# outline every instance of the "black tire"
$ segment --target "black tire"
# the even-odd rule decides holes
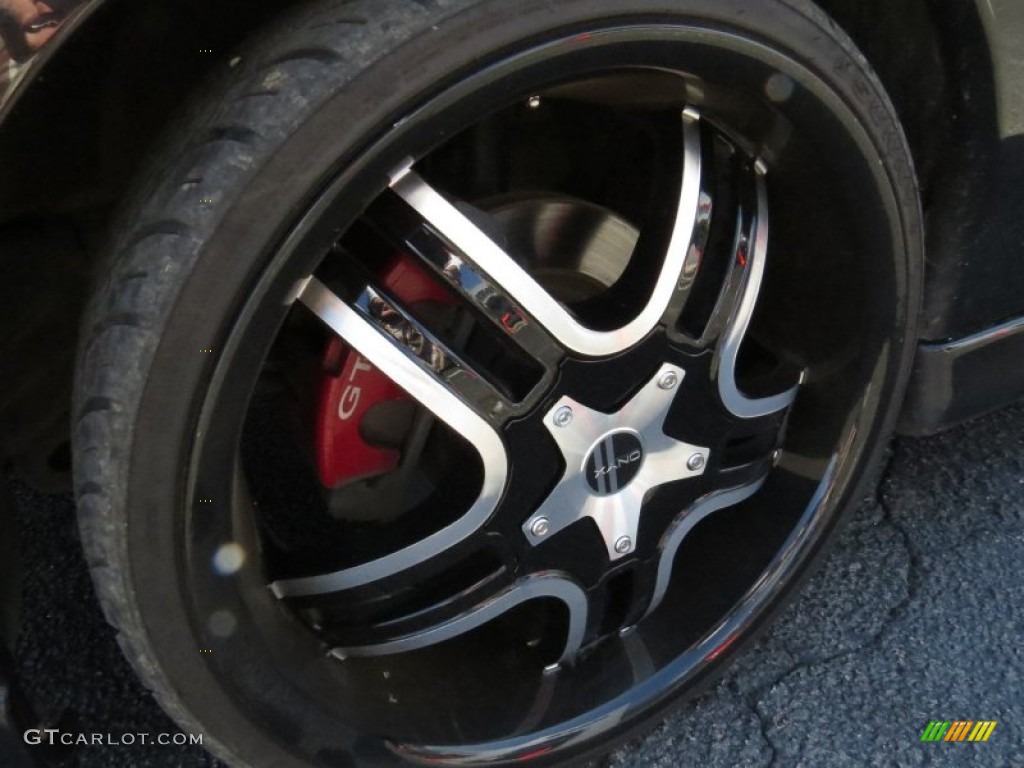
[[[430,120],[440,97],[489,66],[546,40],[618,27],[673,27],[684,36],[698,29],[775,52],[807,99],[838,115],[836,136],[824,136],[818,149],[858,147],[826,161],[850,170],[850,188],[872,188],[875,235],[884,241],[872,269],[857,277],[873,319],[864,320],[863,346],[842,359],[873,380],[870,396],[849,386],[864,423],[829,480],[828,508],[776,592],[762,601],[724,652],[647,701],[614,726],[535,760],[555,763],[601,752],[662,715],[668,705],[693,692],[753,635],[805,577],[845,510],[861,498],[894,423],[913,352],[923,259],[921,219],[914,173],[900,125],[882,87],[850,40],[811,3],[803,0],[525,0],[357,0],[340,4],[331,0],[296,9],[247,46],[199,100],[195,115],[169,139],[116,233],[102,284],[94,294],[85,321],[75,389],[73,440],[75,485],[83,541],[101,604],[133,666],[167,712],[187,731],[204,733],[204,745],[223,760],[240,765],[406,765],[401,756],[361,730],[342,734],[315,679],[296,684],[285,657],[321,653],[317,638],[300,634],[251,634],[243,645],[213,646],[196,604],[213,599],[214,588],[201,595],[188,573],[196,518],[191,471],[207,396],[245,340],[242,325],[261,338],[274,335],[283,319],[256,317],[254,307],[279,300],[310,268],[309,260],[279,258],[279,252],[329,187],[349,190],[332,210],[338,221],[351,220],[382,188],[410,142],[425,153],[438,143],[436,138],[393,138],[412,120]],[[231,587],[261,602],[261,569],[244,567]],[[261,620],[298,624],[269,602],[251,609]],[[742,126],[729,126],[729,107],[722,106],[716,122],[743,147]],[[786,115],[789,104],[765,97],[765,105]],[[261,549],[250,530],[250,553]]]

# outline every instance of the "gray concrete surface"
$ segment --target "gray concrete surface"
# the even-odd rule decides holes
[[[775,625],[714,688],[679,711],[645,738],[632,743],[606,761],[611,768],[761,766],[1024,766],[1024,403],[934,438],[896,441],[876,496],[862,504],[819,573]],[[24,516],[22,551],[27,561],[27,625],[19,644],[19,669],[32,697],[53,722],[64,718],[76,731],[157,732],[175,730],[131,675],[98,612],[78,550],[71,503],[65,498],[40,496],[13,485],[14,496]],[[213,764],[200,750],[153,746],[85,747],[70,762],[84,766],[199,766]],[[999,722],[987,744],[920,743],[920,734],[930,719],[985,719]]]
[[[934,438],[896,441],[876,495],[859,509],[820,572],[768,633],[712,691],[672,717],[649,736],[614,755],[613,768],[748,766],[1024,766],[1024,406],[1017,406]],[[920,743],[920,736],[928,720],[998,720],[990,740],[984,744]]]

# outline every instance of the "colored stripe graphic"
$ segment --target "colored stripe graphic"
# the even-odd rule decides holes
[[[961,741],[964,734],[970,724],[966,721],[955,721],[952,725],[944,741]]]
[[[948,730],[950,725],[950,721],[931,721],[922,735],[921,741],[931,742],[941,740]]]
[[[962,742],[966,741],[975,742],[988,741],[998,721],[930,721],[919,739],[923,742]]]

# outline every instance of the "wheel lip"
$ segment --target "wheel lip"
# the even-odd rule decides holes
[[[654,705],[657,703],[657,700],[662,700],[671,695],[675,692],[668,692],[663,690],[661,694],[658,696],[651,697],[650,701],[649,701],[643,706]],[[867,430],[867,432],[876,433],[878,428],[881,426],[877,423],[871,424],[871,429]],[[805,541],[801,550],[801,553],[806,553],[807,549],[811,542]],[[743,634],[748,634],[753,625],[749,624],[743,631]],[[564,751],[571,748],[571,745],[564,744],[559,748]],[[903,364],[902,368],[904,373],[897,372],[898,375],[903,375],[905,379],[905,371],[908,366]],[[269,265],[263,273],[264,279],[271,270]],[[815,539],[820,540],[821,536],[820,531],[819,534],[814,537]],[[677,684],[682,685],[689,680],[683,680]],[[805,563],[807,560],[807,558],[802,558],[800,563]],[[904,357],[904,362],[906,362],[909,356],[905,354]],[[894,418],[894,414],[889,420],[890,424]],[[184,596],[187,601],[189,596],[187,594]],[[888,371],[889,375],[892,375],[892,371]],[[737,633],[736,636],[739,637],[741,633]],[[628,715],[627,719],[634,715]],[[706,669],[712,668],[710,666],[705,668]],[[898,205],[894,207],[898,210]],[[766,601],[770,599],[771,598],[766,598]],[[703,645],[700,647],[704,647]],[[634,712],[635,714],[635,707]]]

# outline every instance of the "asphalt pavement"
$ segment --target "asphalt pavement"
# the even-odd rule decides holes
[[[861,505],[822,568],[771,629],[716,686],[672,716],[646,738],[635,741],[606,761],[611,768],[751,766],[952,766],[1024,766],[1024,407],[1024,403],[933,438],[896,440],[876,493]],[[176,733],[176,729],[134,679],[98,609],[78,546],[71,501],[67,497],[41,496],[13,482],[8,486],[23,517],[21,550],[26,562],[26,624],[18,645],[18,671],[30,697],[49,723],[77,732]],[[217,764],[196,747],[89,745],[64,758],[69,766],[205,766]],[[993,720],[998,722],[987,743],[921,743],[920,736],[930,720]]]

